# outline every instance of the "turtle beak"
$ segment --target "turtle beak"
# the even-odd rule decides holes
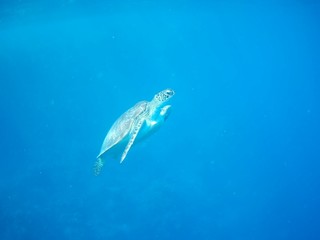
[[[163,91],[165,96],[166,96],[166,99],[168,99],[172,97],[175,93],[174,90],[170,89],[167,89]]]
[[[163,118],[165,120],[167,119],[171,112],[171,105],[167,105],[162,108],[161,109],[160,114]]]

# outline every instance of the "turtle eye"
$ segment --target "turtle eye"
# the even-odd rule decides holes
[[[174,95],[174,91],[170,89],[167,89],[165,92],[165,94],[169,97],[173,95]]]

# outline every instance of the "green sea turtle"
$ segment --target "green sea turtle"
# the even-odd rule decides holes
[[[105,138],[95,164],[95,175],[99,174],[104,163],[104,159],[107,154],[112,157],[120,159],[120,163],[122,163],[133,144],[148,136],[157,130],[167,118],[170,112],[171,105],[165,105],[171,97],[176,93],[171,89],[165,89],[155,95],[153,99],[150,102],[144,101],[139,102],[120,116],[112,126]]]

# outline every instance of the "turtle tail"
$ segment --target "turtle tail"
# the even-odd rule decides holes
[[[104,164],[104,162],[102,158],[100,157],[98,157],[96,162],[95,163],[94,168],[94,172],[95,176],[99,175]]]

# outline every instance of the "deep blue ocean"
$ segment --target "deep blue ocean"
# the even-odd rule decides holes
[[[0,2],[0,240],[70,240],[93,240],[116,239],[159,240],[176,239],[237,240],[320,239],[320,3],[309,1],[172,1],[83,1],[72,0],[44,1],[37,0],[23,1],[15,0]],[[128,109],[141,100],[151,100],[156,93],[170,87],[177,92],[171,101],[172,113],[159,131],[131,149],[123,164],[108,158],[100,176],[93,175],[93,166],[104,138],[114,121]]]

